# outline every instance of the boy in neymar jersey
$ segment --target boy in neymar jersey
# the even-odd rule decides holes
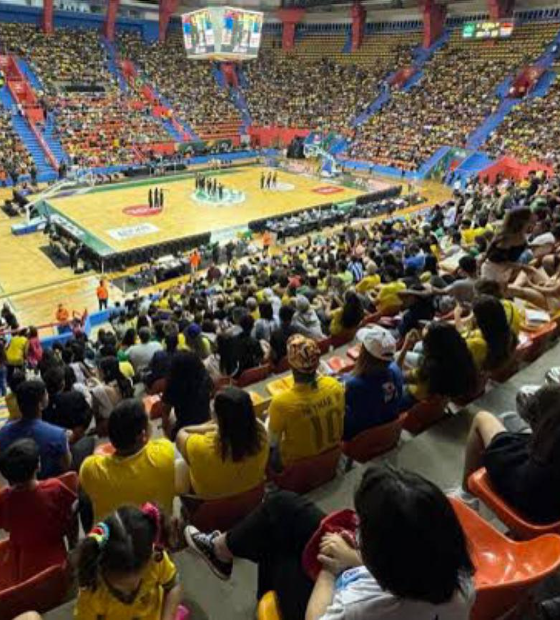
[[[272,398],[269,412],[269,432],[271,436],[271,443],[278,446],[282,464],[286,466],[300,459],[320,454],[337,445],[341,440],[344,421],[344,387],[334,378],[316,376],[320,358],[320,350],[315,341],[300,335],[293,335],[287,343],[287,351],[288,361],[293,373],[294,387]]]

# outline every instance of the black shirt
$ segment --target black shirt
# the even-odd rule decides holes
[[[49,397],[49,403],[47,407],[43,412],[42,417],[44,421],[68,430],[72,430],[82,426],[86,430],[91,423],[92,415],[92,411],[90,406],[82,393],[75,391],[57,393]]]

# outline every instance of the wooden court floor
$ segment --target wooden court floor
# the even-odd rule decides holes
[[[47,238],[41,233],[15,237],[11,232],[11,226],[21,220],[8,217],[0,210],[0,304],[7,302],[13,306],[21,323],[25,325],[49,323],[53,320],[58,301],[66,303],[70,310],[82,311],[87,308],[91,312],[97,305],[95,294],[98,278],[95,274],[76,275],[68,268],[57,268],[42,250],[48,243]],[[329,196],[313,193],[309,188],[324,183],[297,176],[298,190],[267,195],[260,206],[255,205],[249,214],[247,205],[239,216],[238,224],[228,224],[223,221],[225,211],[217,207],[205,207],[207,219],[211,215],[217,229],[246,224],[248,220],[263,217],[262,210],[267,208],[269,202],[273,201],[285,212],[301,208],[303,203],[297,200],[300,191],[317,199],[316,204],[328,202]],[[423,206],[450,199],[450,189],[435,182],[423,182],[418,186],[426,200]],[[249,185],[251,193],[260,194],[260,189],[256,189],[259,173],[243,181]],[[114,190],[92,194],[88,198],[96,197],[100,204],[105,204]],[[0,202],[11,196],[11,189],[0,189]],[[120,299],[121,295],[117,287],[111,287],[112,300]],[[182,187],[176,192],[184,192],[183,187],[193,181],[172,181]],[[145,201],[147,190],[145,186],[139,190],[138,196]],[[149,222],[152,218],[133,218],[140,222]],[[287,180],[281,172],[279,181],[292,182]],[[339,194],[333,194],[330,200],[338,200]],[[387,183],[393,183],[394,179],[387,178]],[[117,193],[125,191],[123,187]],[[97,209],[97,220],[100,216]],[[170,186],[162,183],[162,187]],[[191,217],[189,221],[197,221]],[[130,204],[130,198],[125,203]],[[234,206],[226,208],[233,210]]]
[[[340,186],[330,182],[281,171],[278,174],[278,189],[260,190],[261,172],[269,173],[269,169],[257,167],[225,171],[215,177],[227,188],[244,193],[245,199],[240,204],[217,205],[199,203],[192,197],[196,187],[194,178],[146,180],[131,183],[121,186],[95,188],[88,193],[48,200],[49,204],[60,214],[76,225],[94,235],[96,239],[116,251],[123,251],[210,231],[215,231],[245,226],[249,221],[285,213],[330,202],[340,202],[356,198],[366,192]],[[163,187],[165,203],[163,211],[154,215],[140,217],[126,213],[125,208],[147,206],[149,188]]]

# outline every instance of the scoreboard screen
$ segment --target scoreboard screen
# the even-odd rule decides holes
[[[182,15],[182,22],[183,34],[187,57],[191,58],[206,59],[243,60],[257,58],[261,42],[263,25],[263,13],[228,7],[210,7]]]
[[[182,24],[185,47],[188,55],[197,56],[212,54],[215,50],[215,38],[210,9],[202,9],[186,14],[182,15]]]
[[[511,20],[502,20],[498,21],[469,22],[464,25],[462,33],[464,39],[484,40],[493,39],[506,38],[512,35],[514,28],[514,22]]]

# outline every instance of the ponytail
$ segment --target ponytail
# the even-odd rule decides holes
[[[165,520],[160,510],[154,504],[145,504],[141,510],[132,506],[123,506],[113,513],[103,522],[96,525],[78,547],[76,561],[79,587],[93,590],[97,589],[99,572],[131,572],[142,570],[153,557],[155,551],[158,562],[162,557],[168,531]]]

